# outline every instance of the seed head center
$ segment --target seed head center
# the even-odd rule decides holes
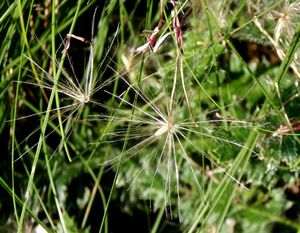
[[[173,128],[174,126],[172,120],[169,120],[167,125],[167,129],[168,133],[173,133]]]
[[[169,133],[167,134],[171,133],[171,135],[174,131],[174,126],[173,121],[169,119],[168,121],[163,123],[163,124],[160,125],[160,128],[156,131],[154,135],[158,137],[164,134],[165,133]]]

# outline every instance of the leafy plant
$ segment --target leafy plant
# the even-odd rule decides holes
[[[300,28],[298,22],[299,1],[236,1],[232,0],[212,1],[150,1],[79,1],[75,4],[69,1],[28,2],[19,0],[0,3],[0,28],[3,33],[0,56],[1,71],[0,96],[0,128],[3,153],[0,182],[1,232],[103,232],[132,230],[132,223],[139,232],[277,232],[299,232],[299,176],[298,61]]]

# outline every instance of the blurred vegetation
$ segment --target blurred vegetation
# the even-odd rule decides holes
[[[299,81],[300,1],[223,0],[219,1],[194,0],[81,1],[51,0],[39,1],[5,0],[0,3],[0,30],[1,34],[0,65],[0,131],[1,139],[0,188],[0,232],[204,232],[300,232],[299,132],[300,128]]]

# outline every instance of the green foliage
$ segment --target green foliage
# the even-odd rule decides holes
[[[36,232],[40,229],[50,232],[108,232],[133,231],[132,226],[140,232],[279,232],[296,232],[300,230],[299,217],[300,206],[298,202],[300,190],[299,169],[300,164],[299,153],[300,108],[299,101],[299,53],[300,29],[299,22],[300,1],[236,1],[232,0],[212,1],[165,1],[77,1],[6,1],[0,3],[0,28],[2,37],[0,55],[0,128],[2,157],[0,167],[0,213],[0,232]]]

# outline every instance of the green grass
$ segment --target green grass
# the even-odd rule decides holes
[[[299,49],[300,27],[299,21],[300,5],[298,1],[192,1],[122,1],[88,2],[54,1],[45,3],[7,0],[0,4],[0,27],[2,38],[0,57],[1,70],[0,97],[0,129],[2,154],[0,184],[0,232],[32,232],[41,227],[47,232],[109,232],[113,231],[172,232],[299,232],[299,137]]]

